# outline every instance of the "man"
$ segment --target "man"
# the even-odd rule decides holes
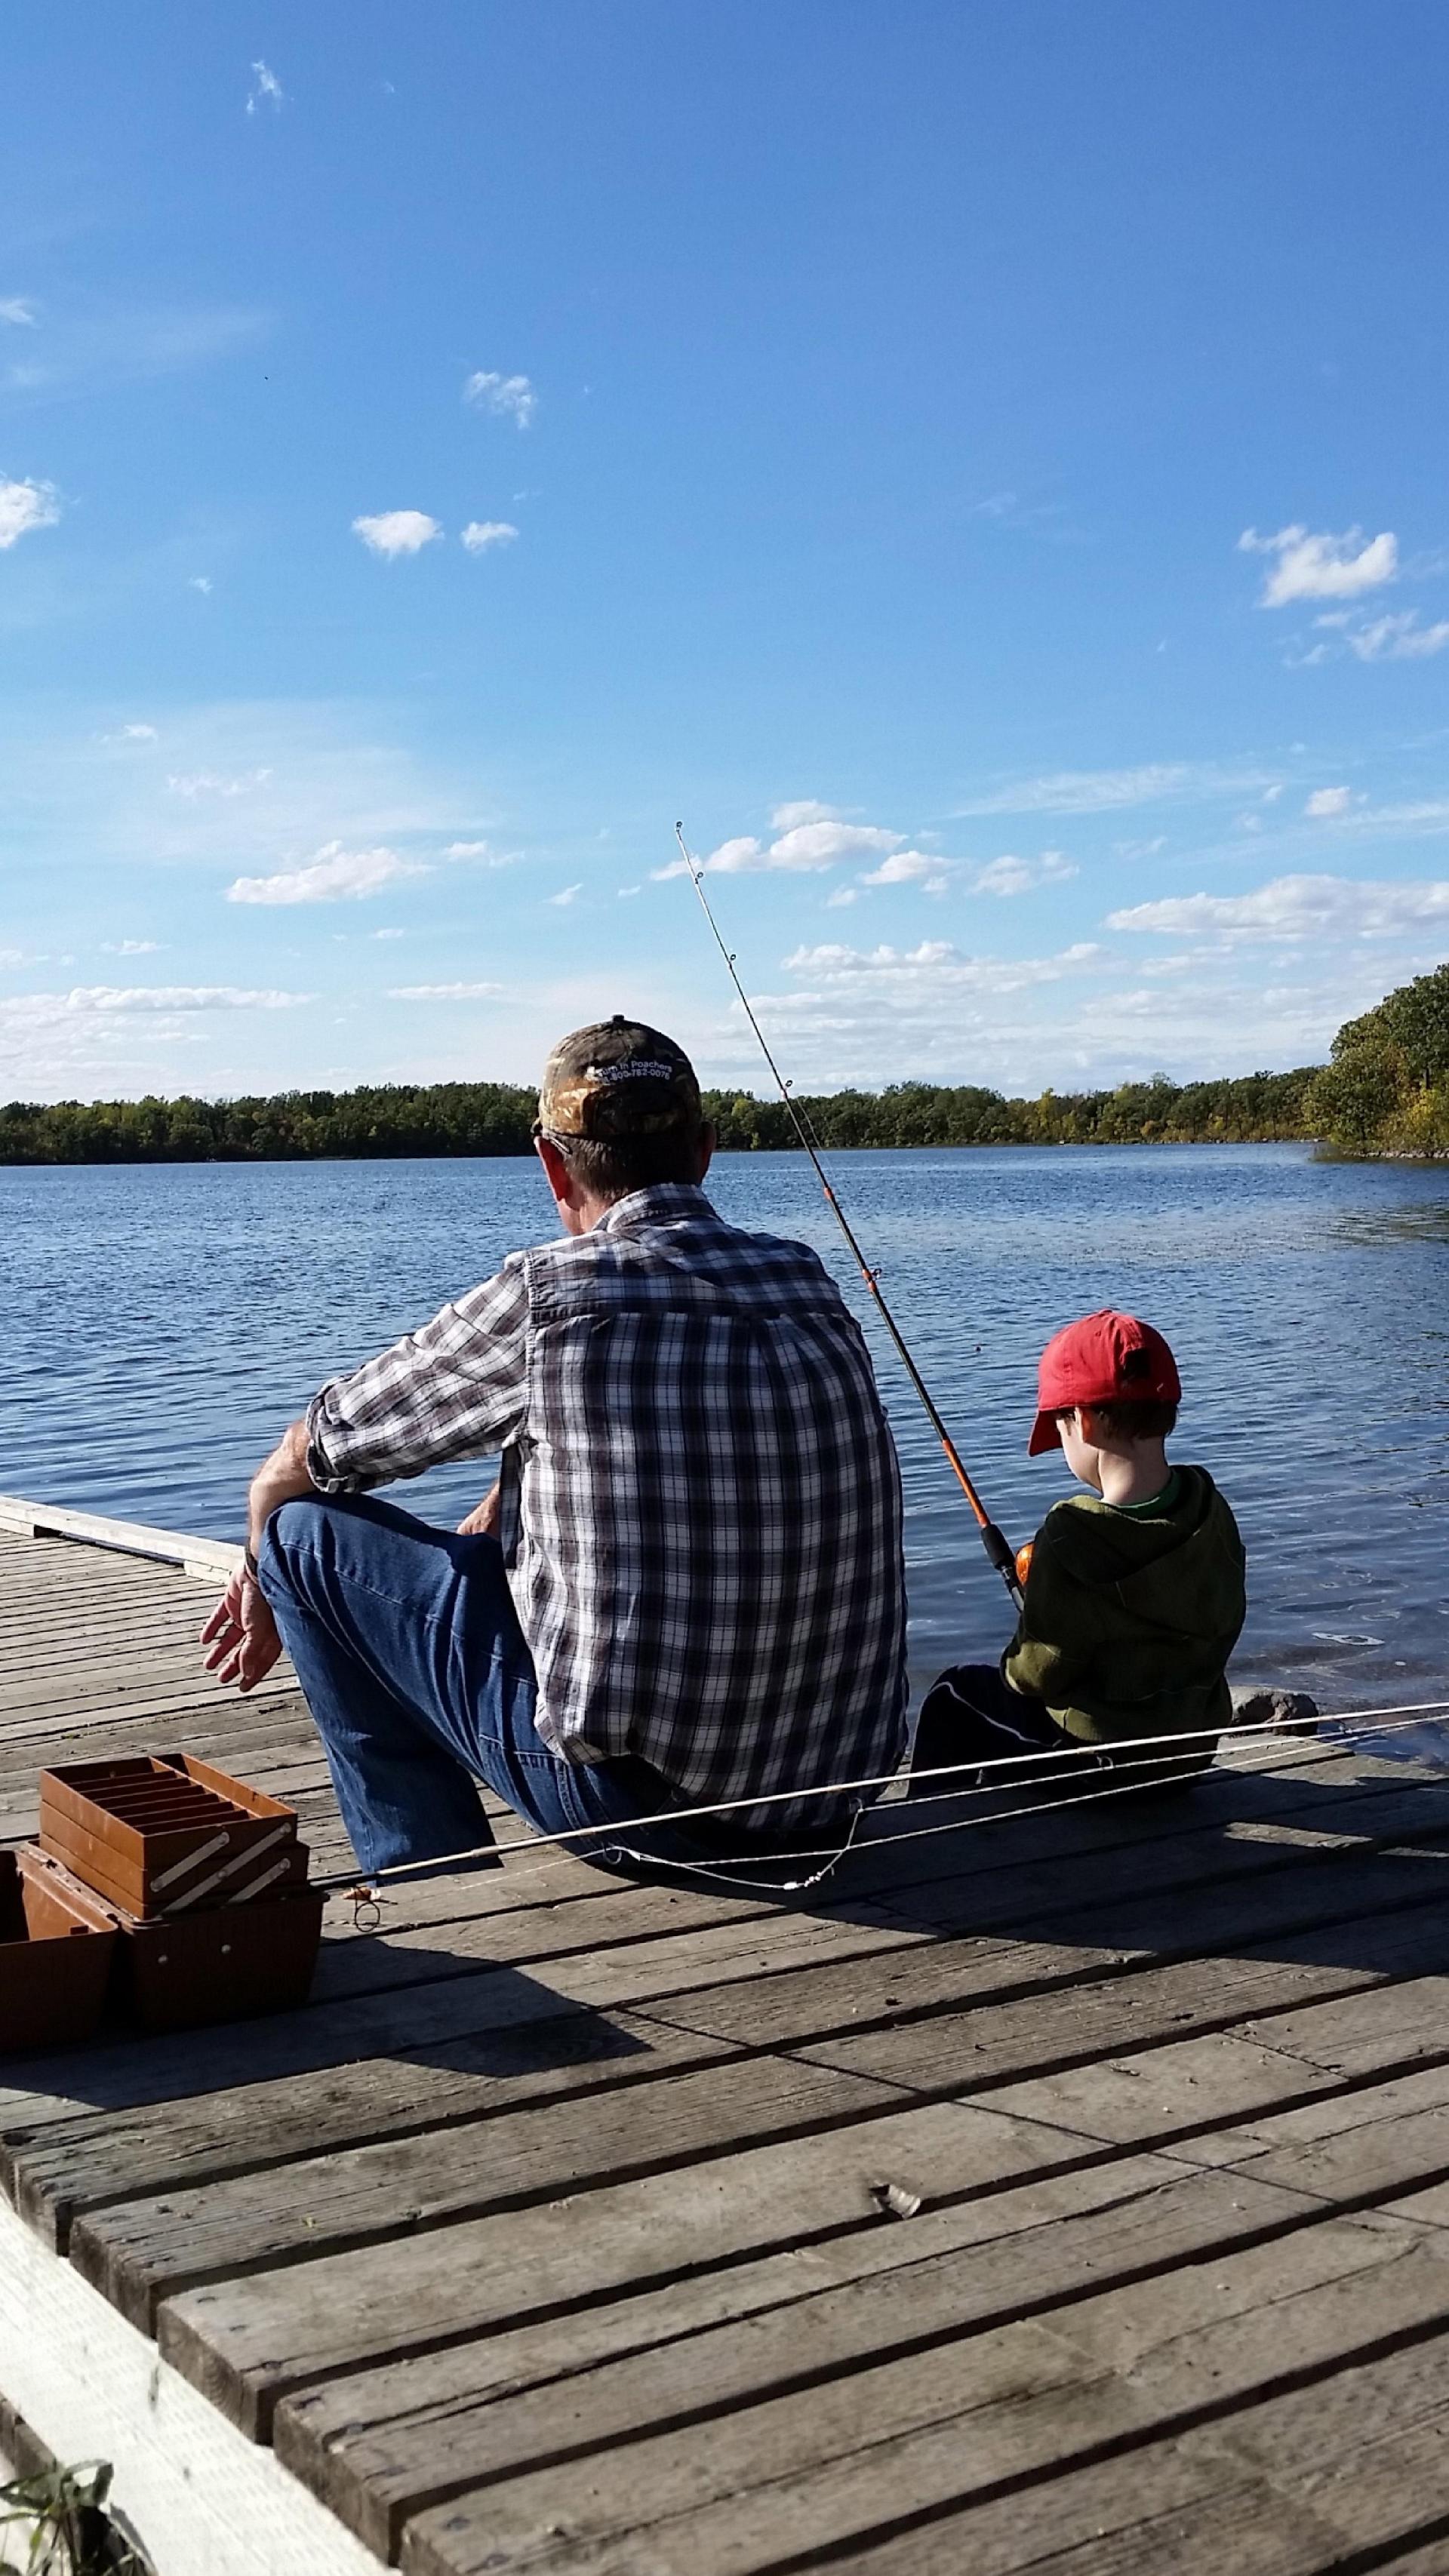
[[[289,1650],[326,1749],[343,1817],[364,1870],[411,1864],[480,1847],[489,1837],[473,1781],[480,1778],[544,1833],[619,1827],[580,1841],[600,1857],[697,1862],[845,1831],[853,1798],[797,1794],[889,1773],[904,1750],[905,1612],[898,1466],[862,1336],[821,1263],[808,1248],[726,1225],[702,1192],[714,1144],[688,1057],[660,1032],[616,1018],[563,1039],[545,1071],[534,1138],[565,1236],[523,1254],[390,1350],[323,1388],[252,1481],[247,1559],[202,1635],[218,1678],[250,1688]],[[369,1497],[367,1487],[501,1450],[500,1483],[454,1535]],[[641,1829],[637,1820],[734,1800],[727,1818]]]

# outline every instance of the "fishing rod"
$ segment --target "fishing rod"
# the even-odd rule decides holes
[[[779,1068],[738,973],[735,956],[726,945],[707,896],[702,867],[687,846],[681,822],[676,821],[675,834],[681,855],[711,932],[801,1144],[810,1161],[827,1202],[840,1227],[867,1290],[873,1300],[971,1510],[988,1560],[1001,1576],[1015,1605],[1021,1602],[1023,1586],[1017,1560],[1003,1531],[990,1517],[898,1325],[832,1185],[809,1125]]]

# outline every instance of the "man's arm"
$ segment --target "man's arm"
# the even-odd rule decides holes
[[[344,1378],[328,1381],[303,1419],[292,1424],[251,1482],[247,1542],[254,1559],[271,1513],[298,1496],[347,1492],[421,1473],[427,1466],[502,1446],[518,1426],[525,1398],[528,1289],[523,1268],[513,1259],[497,1276],[442,1310],[430,1323]],[[247,1691],[266,1677],[283,1651],[275,1622],[253,1574],[245,1570],[234,1577],[202,1633],[207,1669]],[[489,1496],[469,1517],[466,1529],[492,1531],[497,1522],[497,1496]]]
[[[305,1417],[291,1423],[275,1449],[255,1474],[249,1490],[248,1543],[254,1555],[258,1551],[269,1517],[283,1502],[317,1492],[307,1461],[309,1434]]]
[[[308,1431],[305,1419],[292,1423],[253,1479],[249,1492],[247,1551],[249,1562],[234,1575],[202,1633],[206,1665],[223,1684],[237,1683],[244,1693],[267,1676],[283,1651],[273,1615],[251,1570],[271,1513],[285,1501],[317,1491],[307,1465]]]

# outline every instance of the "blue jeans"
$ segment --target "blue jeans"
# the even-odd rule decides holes
[[[259,1554],[259,1577],[326,1751],[343,1820],[363,1871],[434,1860],[489,1844],[492,1835],[474,1783],[479,1778],[543,1834],[617,1824],[685,1802],[641,1762],[573,1764],[551,1752],[535,1728],[536,1676],[517,1618],[496,1539],[446,1532],[370,1495],[292,1500],[272,1514]],[[628,1856],[699,1863],[718,1856],[718,1842],[667,1825],[630,1838],[626,1854],[598,1835],[576,1845],[580,1856],[617,1864]]]

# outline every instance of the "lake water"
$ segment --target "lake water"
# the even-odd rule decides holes
[[[1187,1390],[1176,1452],[1208,1466],[1235,1505],[1249,1546],[1251,1613],[1234,1676],[1294,1682],[1333,1709],[1448,1693],[1449,1167],[1331,1165],[1295,1146],[843,1153],[832,1164],[839,1188],[968,1465],[1015,1544],[1069,1484],[1061,1459],[1026,1460],[1039,1346],[1070,1317],[1109,1303],[1146,1314],[1173,1342]],[[248,1473],[324,1378],[371,1354],[552,1228],[543,1178],[529,1160],[0,1171],[0,1260],[6,1359],[0,1386],[0,1490],[213,1535],[240,1536]],[[721,1157],[709,1187],[723,1214],[816,1245],[868,1326],[902,1455],[907,1498],[913,1661],[921,1680],[947,1661],[996,1653],[1008,1608],[930,1430],[872,1314],[803,1157]],[[482,1467],[441,1469],[398,1493],[412,1508],[455,1521],[492,1479]]]

